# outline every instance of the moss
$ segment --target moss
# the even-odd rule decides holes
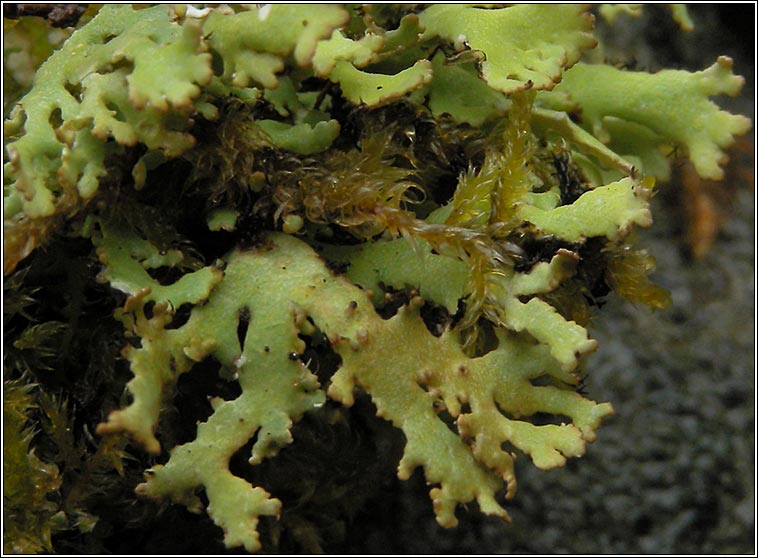
[[[62,483],[58,467],[53,463],[46,463],[37,456],[31,446],[34,431],[30,427],[29,413],[34,407],[34,401],[29,392],[34,387],[17,382],[6,382],[4,386],[3,432],[4,444],[3,461],[4,473],[4,522],[6,526],[3,543],[4,551],[12,553],[38,553],[52,550],[52,534],[64,527],[66,518],[53,499]]]

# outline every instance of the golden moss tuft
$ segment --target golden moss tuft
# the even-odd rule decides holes
[[[421,198],[420,189],[410,178],[412,170],[395,166],[392,161],[401,153],[392,140],[392,128],[366,134],[361,138],[359,148],[347,151],[331,150],[320,160],[300,160],[294,157],[284,160],[282,166],[268,178],[274,184],[273,199],[278,208],[275,214],[275,221],[294,213],[304,212],[309,221],[319,224],[335,224],[347,229],[358,237],[369,238],[381,233],[387,226],[381,219],[382,212],[397,212],[410,214],[405,208]]]
[[[266,135],[255,122],[253,112],[240,101],[231,101],[224,106],[219,122],[202,122],[198,124],[198,135],[202,140],[197,147],[184,156],[193,165],[188,182],[196,188],[202,189],[211,208],[227,204],[238,204],[257,186],[255,171],[260,166],[259,159],[261,150],[272,147]]]
[[[651,283],[647,276],[655,270],[655,258],[644,249],[634,249],[628,245],[609,252],[607,260],[607,268],[606,279],[609,285],[614,292],[630,301],[644,304],[652,308],[664,309],[671,305],[671,293],[665,289]]]

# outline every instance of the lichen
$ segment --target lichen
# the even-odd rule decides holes
[[[494,497],[500,486],[499,477],[506,481],[511,497],[516,489],[511,455],[498,449],[507,440],[530,455],[540,468],[560,466],[566,456],[582,455],[585,441],[592,441],[600,420],[611,412],[610,404],[598,405],[577,395],[566,383],[577,382],[546,348],[525,335],[501,334],[498,348],[485,356],[472,359],[463,353],[457,333],[449,331],[437,338],[429,332],[418,313],[423,300],[417,299],[387,322],[377,315],[365,292],[329,272],[311,248],[289,235],[272,235],[258,250],[230,254],[222,281],[203,306],[194,309],[188,322],[177,329],[165,330],[172,317],[165,302],[153,307],[151,319],[143,311],[148,288],[131,297],[124,309],[124,324],[141,339],[141,346],[127,351],[135,377],[130,388],[136,400],[126,409],[112,414],[99,432],[127,430],[156,454],[160,446],[152,434],[158,420],[161,392],[196,361],[211,357],[221,362],[225,375],[241,383],[242,395],[231,401],[214,400],[214,414],[199,427],[196,440],[173,449],[167,465],[152,468],[139,492],[156,498],[169,496],[196,510],[200,505],[193,491],[203,486],[209,499],[208,512],[224,530],[227,546],[243,545],[250,551],[260,548],[254,529],[260,515],[278,514],[280,503],[258,487],[251,487],[227,470],[229,458],[249,440],[255,438],[249,463],[256,465],[292,441],[288,430],[303,412],[323,405],[324,392],[298,357],[305,349],[297,334],[322,331],[343,361],[328,390],[329,396],[349,406],[354,402],[353,388],[358,384],[371,396],[380,415],[402,429],[408,441],[398,474],[406,479],[417,465],[424,467],[428,482],[440,485],[430,493],[441,525],[454,526],[454,506],[476,499],[484,512],[508,517]],[[575,426],[536,426],[501,416],[529,416],[540,410],[573,417]],[[460,434],[456,436],[438,415],[444,407],[459,421]],[[552,387],[534,387],[529,381],[545,374],[554,375],[561,383]],[[247,307],[251,315],[241,342],[235,333]],[[472,456],[465,440],[479,439]],[[496,432],[488,432],[487,424],[498,416]],[[462,413],[461,401],[471,404],[470,413]],[[585,352],[591,346],[570,348]],[[545,396],[547,407],[539,405]]]
[[[652,148],[666,145],[683,147],[703,178],[723,179],[723,172],[720,166],[725,157],[724,149],[734,141],[734,137],[746,133],[751,127],[751,120],[741,115],[734,115],[720,109],[709,97],[721,94],[736,95],[741,89],[745,79],[731,73],[733,62],[728,57],[719,57],[717,61],[707,69],[693,73],[680,70],[663,70],[655,74],[620,70],[610,66],[580,63],[565,73],[563,82],[554,90],[558,94],[566,94],[571,101],[582,107],[582,123],[597,137],[605,142],[614,140],[603,124],[608,120],[614,120],[614,127],[623,139],[625,132],[624,123],[639,124],[655,134]],[[633,146],[641,152],[650,147],[644,143]],[[622,87],[625,93],[623,98],[611,92]]]
[[[40,65],[33,84],[6,119],[5,274],[54,256],[59,242],[69,245],[52,267],[87,285],[74,287],[63,311],[25,316],[26,298],[12,300],[10,380],[5,410],[15,500],[9,549],[49,552],[54,530],[92,531],[100,517],[87,511],[87,481],[105,469],[124,474],[123,450],[127,437],[152,456],[137,493],[151,500],[179,502],[195,513],[204,510],[223,533],[224,545],[260,551],[262,525],[308,525],[287,504],[287,493],[260,480],[258,473],[297,443],[297,426],[310,419],[327,429],[340,421],[325,418],[368,399],[371,410],[402,434],[401,480],[423,468],[437,522],[455,527],[457,508],[475,502],[483,513],[509,519],[503,500],[516,496],[516,452],[525,453],[539,469],[552,469],[582,455],[613,408],[583,395],[584,358],[597,347],[587,330],[592,310],[609,291],[652,307],[665,307],[670,297],[647,279],[655,260],[633,244],[633,229],[650,226],[654,179],[669,175],[662,146],[681,146],[702,176],[719,178],[725,149],[751,122],[719,109],[709,97],[737,93],[743,83],[726,57],[700,73],[669,70],[648,74],[579,61],[596,43],[588,6],[302,6],[269,4],[187,7],[104,5]],[[90,338],[77,321],[89,303],[113,314],[110,360],[119,346],[130,398],[116,398],[115,363],[92,383],[109,398],[80,398],[101,441],[82,443],[85,434],[69,435],[68,376],[56,371],[56,396],[32,396],[62,347],[82,347]],[[195,424],[177,410],[186,378],[216,373],[218,388]],[[41,425],[47,452],[43,461],[35,454],[30,425]],[[301,537],[308,549],[320,549],[310,525]],[[637,9],[601,8],[607,19]],[[687,26],[686,11],[671,8],[678,21]],[[202,407],[207,393],[192,393]],[[27,32],[42,33],[36,20]],[[77,489],[57,492],[68,481]]]
[[[434,5],[420,14],[420,24],[426,28],[425,37],[439,36],[452,43],[457,51],[468,49],[482,52],[485,58],[481,65],[482,77],[493,89],[508,93],[530,88],[551,90],[560,80],[563,69],[571,67],[580,57],[582,50],[593,48],[597,43],[591,33],[593,18],[582,5],[557,5],[551,8],[535,4],[525,4],[506,8],[485,9],[473,6],[457,5]],[[540,21],[539,27],[531,24],[535,21]]]

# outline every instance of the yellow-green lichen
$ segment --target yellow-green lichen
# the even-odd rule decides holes
[[[483,513],[509,519],[501,497],[515,496],[514,458],[520,451],[542,470],[562,466],[568,458],[581,456],[612,408],[583,396],[584,358],[597,347],[587,330],[591,307],[610,291],[654,308],[665,307],[671,296],[647,280],[655,261],[631,242],[634,228],[650,226],[653,182],[670,176],[665,148],[681,147],[703,177],[720,178],[725,148],[751,125],[748,119],[720,110],[709,97],[737,93],[743,82],[725,56],[701,73],[668,69],[652,75],[579,60],[596,42],[588,5],[263,5],[94,7],[56,52],[40,19],[10,24],[17,95],[29,88],[5,121],[5,275],[44,256],[46,242],[64,242],[69,276],[87,285],[60,297],[65,310],[13,318],[24,327],[12,337],[5,410],[12,523],[6,548],[16,552],[55,551],[51,534],[68,528],[91,534],[100,519],[84,507],[88,478],[109,467],[123,473],[122,449],[128,436],[148,469],[136,493],[202,511],[203,499],[228,548],[262,549],[263,518],[273,539],[314,493],[296,495],[259,479],[298,439],[298,422],[318,421],[363,402],[403,435],[398,477],[423,468],[438,523],[454,527],[457,507],[475,502]],[[131,373],[123,398],[124,385],[108,376],[110,399],[88,407],[85,430],[72,437],[66,403],[20,381],[54,366],[56,351],[38,340],[47,336],[75,348],[76,321],[89,303],[115,319],[110,345]],[[181,409],[188,379],[217,372],[216,393],[191,393],[206,408],[196,424]],[[633,5],[598,8],[607,19],[640,11]],[[36,455],[33,425],[57,451]],[[77,364],[51,375],[64,394],[68,376]],[[676,4],[671,10],[684,29],[689,25],[686,11]],[[321,544],[309,525],[303,537],[314,550]],[[39,66],[32,84],[20,61]],[[45,36],[36,51],[26,39]]]

